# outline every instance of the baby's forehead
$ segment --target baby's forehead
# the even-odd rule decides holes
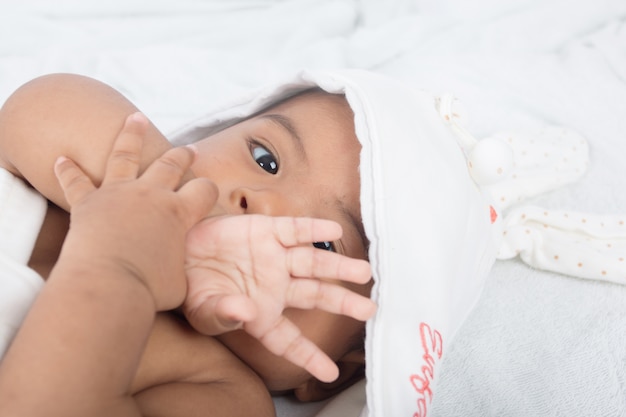
[[[257,117],[262,114],[267,113],[278,108],[291,109],[295,107],[306,110],[316,106],[332,110],[336,110],[341,119],[348,117],[352,120],[353,114],[348,102],[343,94],[330,93],[318,87],[292,85],[266,94],[257,94],[256,98],[246,97],[242,98],[215,110],[174,132],[169,135],[171,142],[177,145],[189,144],[206,138],[241,123]]]
[[[320,88],[315,87],[297,92],[279,100],[271,104],[256,114],[266,113],[278,109],[292,108],[295,106],[304,108],[315,107],[324,109],[325,108],[331,109],[336,107],[345,109],[352,113],[348,102],[343,94],[330,93]]]

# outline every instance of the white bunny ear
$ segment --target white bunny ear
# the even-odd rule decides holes
[[[503,223],[503,240],[498,255],[498,259],[509,259],[519,255],[524,262],[534,267],[576,277],[626,284],[626,216],[600,215],[550,210],[534,206],[523,205],[517,207],[505,215]],[[507,178],[485,185],[483,189],[489,192],[500,210],[515,205],[528,198],[578,180],[587,171],[589,152],[587,142],[583,137],[572,131],[561,127],[547,127],[535,132],[502,132],[478,142],[472,152],[476,152],[480,144],[489,141],[507,144],[512,153],[513,160],[510,174]],[[494,158],[496,154],[491,148],[489,158]]]
[[[593,215],[573,212],[548,210],[533,206],[523,206],[516,209],[507,215],[504,221],[504,239],[498,255],[498,259],[508,259],[519,255],[523,261],[535,267],[581,278],[600,280],[626,285],[626,216]]]
[[[451,95],[445,94],[435,100],[436,108],[445,123],[452,129],[466,157],[469,172],[473,180],[485,193],[490,194],[497,208],[501,210],[517,204],[528,198],[578,180],[587,171],[589,152],[586,140],[575,132],[561,127],[549,127],[533,132],[502,132],[478,141],[462,126],[466,116],[458,100]],[[606,216],[548,210],[533,206],[521,206],[506,215],[503,221],[503,238],[497,259],[509,259],[519,255],[524,262],[534,267],[581,278],[601,280],[626,285],[626,216]]]
[[[464,128],[467,121],[467,115],[459,100],[449,94],[444,94],[436,99],[436,107],[445,123],[456,133],[460,145],[466,156],[470,175],[476,184],[483,186],[493,184],[507,179],[514,164],[513,152],[507,143],[495,138],[489,138],[478,141]]]

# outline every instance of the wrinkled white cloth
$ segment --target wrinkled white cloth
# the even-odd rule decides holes
[[[47,205],[45,198],[7,171],[0,167],[0,358],[3,356],[27,312],[43,284],[43,279],[27,265],[46,213]]]

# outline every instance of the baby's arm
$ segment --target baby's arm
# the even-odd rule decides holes
[[[115,90],[95,80],[75,75],[50,75],[33,80],[14,93],[0,111],[0,164],[36,187],[41,194],[69,211],[69,206],[53,172],[54,160],[60,155],[66,155],[76,160],[97,185],[103,178],[107,157],[127,116],[135,111],[135,107]],[[242,415],[249,415],[252,411],[273,416],[273,405],[265,387],[255,374],[217,341],[189,330],[185,324],[173,319],[166,313],[159,313],[131,389],[143,411],[158,409],[162,415],[180,415],[179,411],[190,404],[197,404],[196,414],[185,411],[184,415],[207,415],[200,406],[211,399],[213,413],[217,416],[220,407],[224,409],[223,415],[238,415],[228,406],[235,406]],[[145,130],[140,166],[141,170],[171,147],[166,138],[150,123]],[[47,236],[46,239],[64,239],[64,230],[57,236]]]
[[[215,189],[205,180],[194,180],[179,188],[183,173],[189,168],[193,158],[192,151],[181,148],[170,151],[156,161],[137,179],[139,153],[144,122],[132,116],[115,144],[108,163],[102,186],[98,189],[69,159],[58,159],[54,169],[65,191],[66,200],[72,208],[72,226],[66,238],[60,258],[0,366],[0,415],[44,415],[49,416],[92,415],[137,416],[141,413],[129,390],[153,323],[155,311],[172,308],[180,304],[185,296],[186,282],[183,266],[185,236],[188,229],[203,217],[215,201]],[[165,259],[161,264],[153,260]]]
[[[242,416],[274,416],[274,406],[267,389],[256,373],[239,359],[227,348],[214,338],[202,335],[194,330],[180,318],[170,314],[160,313],[157,317],[131,389],[144,415],[153,416],[225,416],[229,417]]]
[[[4,104],[0,112],[0,165],[30,183],[44,196],[68,212],[69,208],[53,172],[54,162],[58,156],[63,155],[78,163],[97,185],[103,176],[105,165],[114,140],[121,129],[127,116],[138,111],[127,99],[111,87],[90,78],[68,74],[55,74],[38,78],[19,88]],[[171,147],[168,140],[150,123],[146,130],[140,165],[141,170]]]

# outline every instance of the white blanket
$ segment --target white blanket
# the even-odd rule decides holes
[[[300,68],[353,67],[372,69],[434,92],[453,91],[471,110],[470,130],[480,137],[508,128],[531,129],[548,124],[572,127],[589,141],[591,164],[580,182],[532,200],[543,207],[603,214],[626,213],[626,186],[622,166],[626,153],[626,4],[621,0],[515,0],[507,1],[485,0],[398,0],[383,2],[372,0],[282,0],[181,1],[115,0],[105,2],[27,0],[0,4],[0,101],[27,79],[49,72],[76,72],[96,77],[120,89],[165,131],[170,131],[223,100]],[[437,394],[430,408],[430,416],[539,415],[623,415],[626,411],[626,291],[622,285],[593,282],[537,271],[514,260],[497,262],[488,279],[483,296],[451,346],[441,368]],[[279,405],[279,412],[305,416],[315,411],[315,406],[297,410]]]

